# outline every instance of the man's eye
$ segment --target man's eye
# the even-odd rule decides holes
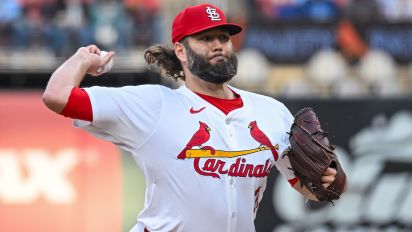
[[[221,35],[220,37],[219,35],[219,40],[222,42],[227,42],[229,40],[229,36],[225,35]]]
[[[210,41],[210,37],[208,36],[203,36],[199,39],[205,41]]]

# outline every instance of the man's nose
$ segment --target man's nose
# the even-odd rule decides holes
[[[213,50],[216,51],[221,51],[223,46],[223,44],[218,38],[214,38],[216,39],[213,39],[212,44]]]

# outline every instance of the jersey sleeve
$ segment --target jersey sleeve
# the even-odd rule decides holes
[[[84,89],[77,87],[73,87],[73,88],[68,99],[68,101],[66,105],[60,114],[66,117],[68,117],[74,119],[79,119],[87,121],[93,121],[92,108],[91,104],[90,99],[87,93]]]
[[[129,151],[133,151],[137,149],[148,140],[156,127],[159,120],[163,101],[163,95],[159,86],[153,85],[143,85],[139,86],[129,86],[120,88],[98,87],[85,88],[89,96],[92,107],[93,119],[92,123],[80,120],[74,120],[74,126],[83,128],[97,137],[111,142],[119,146],[123,149]]]
[[[283,135],[281,139],[281,144],[279,144],[279,154],[282,154],[276,163],[275,161],[275,165],[278,170],[285,179],[293,186],[296,182],[296,178],[293,172],[290,168],[291,168],[291,165],[288,156],[284,156],[282,155],[285,150],[289,147],[289,136],[288,132],[289,132],[294,119],[293,115],[290,112],[286,107],[287,106],[282,105],[283,119]]]

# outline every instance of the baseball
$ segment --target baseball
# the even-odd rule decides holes
[[[100,67],[96,70],[97,72],[97,73],[101,74],[106,73],[110,71],[113,65],[113,58],[111,58],[106,64]],[[100,59],[102,59],[109,53],[105,51],[101,51],[100,54]]]

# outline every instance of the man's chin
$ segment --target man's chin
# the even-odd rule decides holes
[[[230,81],[233,77],[234,76],[215,76],[208,74],[206,75],[198,75],[199,78],[207,82],[215,84],[222,84]]]

